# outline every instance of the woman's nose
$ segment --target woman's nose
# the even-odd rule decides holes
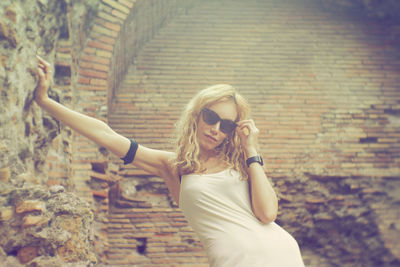
[[[217,123],[211,126],[211,131],[212,129],[213,133],[218,133],[218,132],[220,129],[220,121],[217,122]]]

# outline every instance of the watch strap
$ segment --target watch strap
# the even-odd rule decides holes
[[[259,163],[262,167],[263,165],[263,160],[261,156],[257,155],[257,156],[250,157],[246,160],[246,164],[248,168],[250,165],[251,164],[255,162]]]

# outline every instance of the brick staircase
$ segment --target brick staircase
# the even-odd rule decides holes
[[[387,42],[385,28],[372,22],[363,22],[360,18],[336,17],[320,9],[316,1],[306,0],[289,1],[275,0],[266,1],[254,0],[245,1],[233,0],[204,0],[195,2],[193,8],[173,20],[166,26],[142,49],[129,70],[117,93],[109,118],[110,127],[128,137],[133,137],[141,144],[154,148],[172,150],[173,146],[171,142],[175,123],[184,105],[200,89],[216,83],[229,83],[236,87],[249,101],[253,109],[253,117],[261,132],[260,149],[265,159],[270,176],[279,182],[279,178],[305,172],[324,175],[379,174],[384,170],[388,175],[399,170],[399,125],[391,122],[391,118],[398,118],[400,96],[397,77],[400,67],[399,52]],[[109,264],[121,265],[138,262],[143,266],[207,266],[204,262],[204,256],[198,246],[184,245],[194,241],[195,237],[185,238],[178,235],[182,229],[185,235],[192,235],[177,208],[159,208],[154,209],[135,209],[120,211],[110,215],[109,229],[123,229],[116,235],[109,234],[109,242],[114,247],[109,252]],[[121,175],[128,178],[147,175],[129,166],[121,168]],[[123,251],[127,248],[139,251],[144,241],[147,237],[147,252],[130,258]],[[144,215],[138,219],[136,214],[154,214],[155,209],[164,219],[164,226]],[[168,238],[168,243],[158,242],[156,237]],[[330,266],[313,262],[309,259],[310,266]],[[177,260],[178,254],[173,252],[185,253],[181,260]],[[178,230],[162,232],[163,227]],[[379,162],[374,161],[379,153]]]

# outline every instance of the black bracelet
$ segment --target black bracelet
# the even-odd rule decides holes
[[[124,165],[131,163],[134,159],[138,148],[138,144],[134,139],[130,139],[130,147],[128,151],[124,157],[120,159],[124,161]]]

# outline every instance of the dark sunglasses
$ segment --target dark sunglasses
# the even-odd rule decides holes
[[[203,108],[201,112],[202,114],[203,121],[209,125],[213,125],[219,122],[220,120],[220,129],[222,133],[228,134],[234,131],[237,126],[237,125],[234,121],[226,119],[221,119],[217,113],[207,108]]]

